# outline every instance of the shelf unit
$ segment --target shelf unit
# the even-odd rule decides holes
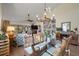
[[[4,39],[6,40],[0,40],[0,56],[8,56],[9,54],[9,39]]]

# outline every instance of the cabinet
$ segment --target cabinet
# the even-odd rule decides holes
[[[5,56],[9,55],[9,39],[5,39],[7,40],[0,40],[0,56]]]

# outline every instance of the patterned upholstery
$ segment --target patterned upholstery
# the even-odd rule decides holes
[[[21,34],[17,34],[16,38],[16,42],[18,46],[23,45],[24,45],[25,36],[24,38],[25,34],[19,33]]]

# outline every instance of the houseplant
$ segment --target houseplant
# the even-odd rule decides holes
[[[6,35],[1,32],[0,33],[0,40],[5,40],[7,38]]]

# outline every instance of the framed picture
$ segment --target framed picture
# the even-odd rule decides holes
[[[61,25],[62,31],[66,32],[71,30],[71,22],[62,22]]]

